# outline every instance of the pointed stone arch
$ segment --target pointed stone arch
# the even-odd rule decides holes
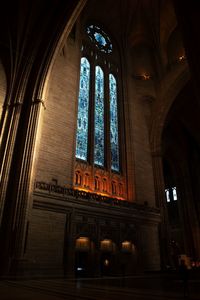
[[[166,119],[167,116],[169,111],[177,96],[181,90],[183,88],[190,78],[190,75],[189,70],[187,65],[185,65],[181,67],[183,68],[178,69],[177,72],[170,77],[165,79],[162,84],[160,96],[155,106],[152,115],[152,124],[150,132],[150,139],[151,149],[152,153],[156,153],[161,151],[161,147],[162,133]],[[164,87],[167,86],[167,88]]]
[[[166,79],[162,82],[160,96],[155,104],[152,116],[152,124],[150,134],[150,142],[152,154],[152,163],[154,176],[155,196],[155,200],[156,206],[160,209],[161,217],[160,231],[161,259],[161,269],[168,264],[170,260],[168,248],[169,243],[168,217],[167,213],[165,197],[165,188],[163,172],[162,153],[161,149],[162,143],[162,134],[168,113],[176,98],[179,93],[188,81],[190,77],[188,66],[185,64],[176,70],[173,74],[169,74],[170,77],[166,77]]]

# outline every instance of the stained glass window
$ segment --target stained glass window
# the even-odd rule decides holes
[[[76,138],[76,157],[83,160],[87,160],[88,146],[88,122],[89,100],[90,78],[90,64],[88,60],[84,57],[81,58],[80,71],[80,79],[79,88],[78,109],[77,129]]]
[[[99,49],[101,51],[107,53],[111,53],[112,51],[112,44],[108,36],[99,26],[93,25],[89,25],[86,30],[90,38],[96,45]]]
[[[115,77],[111,74],[109,74],[109,82],[110,102],[110,135],[111,155],[111,169],[115,171],[119,171],[119,148],[118,129],[118,115],[117,96],[117,85]]]
[[[177,191],[176,187],[171,187],[167,189],[165,189],[165,191],[167,202],[176,201],[177,201],[178,197],[177,199]]]
[[[94,162],[95,164],[100,166],[104,166],[104,74],[102,70],[99,66],[96,66],[95,71],[95,106],[94,127]]]
[[[91,24],[86,29],[87,35],[90,40],[91,48],[88,48],[88,40],[82,48],[83,57],[81,58],[80,71],[80,76],[78,106],[77,131],[76,138],[76,158],[86,161],[94,166],[104,168],[106,161],[112,172],[113,171],[119,172],[120,170],[119,140],[118,97],[118,89],[116,77],[110,73],[110,69],[117,71],[117,67],[112,62],[112,44],[108,36],[99,26]],[[110,156],[106,156],[110,150]],[[88,49],[92,49],[92,51],[88,51]],[[108,58],[104,58],[106,54]]]
[[[170,202],[169,189],[165,189],[166,198],[167,202]]]
[[[174,187],[172,188],[173,194],[173,200],[176,201],[177,199],[177,194],[176,187]]]

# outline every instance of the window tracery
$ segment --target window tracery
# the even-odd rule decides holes
[[[93,191],[122,198],[125,198],[125,191],[118,186],[120,182],[124,183],[125,178],[122,174],[121,153],[121,149],[119,131],[119,124],[120,120],[119,113],[119,68],[117,63],[119,56],[114,49],[109,36],[99,26],[93,25],[89,25],[86,29],[86,33],[81,50],[82,54],[80,65],[80,77],[79,86],[78,109],[76,143],[76,160],[75,171],[82,168],[84,175],[82,186],[84,188],[88,188],[89,191]],[[115,183],[115,187],[113,190],[113,180]]]

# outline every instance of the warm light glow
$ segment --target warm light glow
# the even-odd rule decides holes
[[[75,248],[76,250],[83,251],[89,251],[90,249],[90,242],[89,238],[85,237],[81,237],[77,239],[76,238]]]
[[[107,259],[104,260],[104,265],[107,266],[109,265],[109,260]]]
[[[185,59],[185,57],[186,56],[183,55],[179,56],[178,60],[179,58],[179,61],[181,61]]]
[[[99,192],[98,191],[92,192],[85,188],[74,186],[74,189],[77,190],[82,191],[87,193],[96,194],[102,196],[114,198],[118,200],[126,200],[123,198],[115,195],[114,197],[113,197],[107,193]]]
[[[181,264],[181,260],[183,260],[184,261],[186,266],[187,266],[188,269],[191,269],[192,265],[191,263],[191,259],[188,255],[184,254],[180,254],[182,255],[179,255],[179,264]]]
[[[148,74],[143,74],[142,76],[144,80],[149,80],[150,79],[150,75]]]
[[[101,241],[100,244],[100,249],[103,251],[107,251],[112,252],[113,250],[113,244],[112,240],[106,239],[105,239]]]
[[[126,241],[122,242],[122,251],[125,252],[130,253],[135,251],[135,247],[134,244],[133,244],[129,241]]]

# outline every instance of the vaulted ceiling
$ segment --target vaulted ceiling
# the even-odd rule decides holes
[[[164,66],[168,63],[168,55],[172,56],[175,55],[173,49],[176,48],[177,40],[177,35],[173,36],[176,29],[176,18],[171,0],[154,0],[149,1],[143,0],[113,0],[63,1],[54,0],[46,1],[41,1],[37,0],[33,1],[17,0],[19,1],[7,1],[4,10],[1,10],[0,22],[1,34],[1,56],[5,62],[8,74],[20,67],[22,60],[33,60],[37,55],[39,60],[41,56],[48,55],[48,52],[52,45],[57,43],[60,36],[69,17],[78,3],[82,2],[86,2],[85,9],[88,17],[101,22],[111,31],[120,44],[126,45],[131,50],[140,45],[145,45],[159,57],[161,62]],[[178,45],[179,49],[182,46]],[[12,60],[12,66],[10,65]]]

